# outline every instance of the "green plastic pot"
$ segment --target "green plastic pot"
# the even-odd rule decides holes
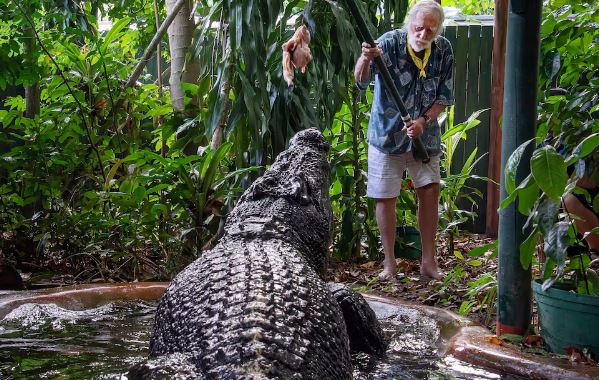
[[[545,291],[542,290],[542,284],[540,280],[532,281],[533,292],[537,303],[537,309],[542,336],[552,352],[564,354],[566,347],[570,346],[580,349],[588,348],[592,353],[595,360],[599,359],[599,297],[577,294],[573,292],[563,289],[557,284]]]
[[[421,257],[421,240],[419,231],[415,227],[409,226],[397,226],[396,233],[396,237],[394,251],[396,258],[415,260],[419,260]]]

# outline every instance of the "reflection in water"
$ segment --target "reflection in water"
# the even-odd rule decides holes
[[[124,373],[129,366],[147,356],[148,346],[156,303],[142,302],[118,302],[96,308],[79,311],[66,310],[52,304],[25,304],[8,314],[0,324],[0,378],[28,379],[33,378],[55,378],[84,379],[113,378],[115,374]]]
[[[46,379],[59,377],[73,379],[117,379],[134,363],[146,357],[156,304],[138,301],[113,303],[93,309],[77,311],[63,309],[53,304],[25,304],[16,309],[0,321],[0,378],[18,379],[33,378]],[[504,377],[488,371],[466,364],[450,357],[440,358],[437,354],[437,346],[440,339],[438,326],[434,320],[413,309],[386,305],[378,302],[371,302],[373,308],[383,323],[383,329],[391,342],[385,358],[380,360],[362,354],[354,355],[354,378],[359,379],[498,379]]]

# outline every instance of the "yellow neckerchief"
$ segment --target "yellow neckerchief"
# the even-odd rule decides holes
[[[426,49],[423,59],[418,58],[409,43],[407,45],[409,54],[417,68],[420,70],[420,77],[426,77],[425,68],[428,62],[431,53],[431,49],[430,47]]]

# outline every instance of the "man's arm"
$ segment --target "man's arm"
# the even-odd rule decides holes
[[[446,105],[444,104],[434,103],[425,113],[429,118],[433,120],[437,120],[440,113],[443,112],[446,107]]]
[[[371,45],[366,42],[362,42],[362,54],[358,59],[354,71],[354,75],[357,82],[365,83],[370,81],[371,77],[371,61],[376,57],[382,55],[382,50],[377,47],[371,47]]]
[[[417,138],[421,136],[427,126],[426,120],[424,116],[420,116],[420,117],[414,120],[411,126],[407,129],[407,133],[408,137],[413,138]],[[425,113],[429,118],[433,120],[437,120],[439,114],[445,109],[446,105],[437,103],[434,103]]]

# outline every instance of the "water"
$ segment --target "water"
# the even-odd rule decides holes
[[[116,302],[93,309],[75,311],[63,309],[53,304],[24,304],[6,316],[0,323],[0,379],[97,379],[114,378],[125,372],[129,366],[147,356],[154,312],[157,303],[135,302]]]
[[[25,304],[14,310],[0,322],[0,379],[118,379],[126,372],[128,367],[147,356],[156,303],[131,301],[111,303],[97,308],[77,311],[64,309],[52,304]],[[437,349],[440,333],[436,321],[411,308],[389,307],[375,301],[372,305],[381,320],[386,334],[391,341],[385,358],[381,361],[362,354],[354,355],[354,378],[362,379],[503,379],[507,377],[459,361],[450,357],[443,358],[438,355]]]

